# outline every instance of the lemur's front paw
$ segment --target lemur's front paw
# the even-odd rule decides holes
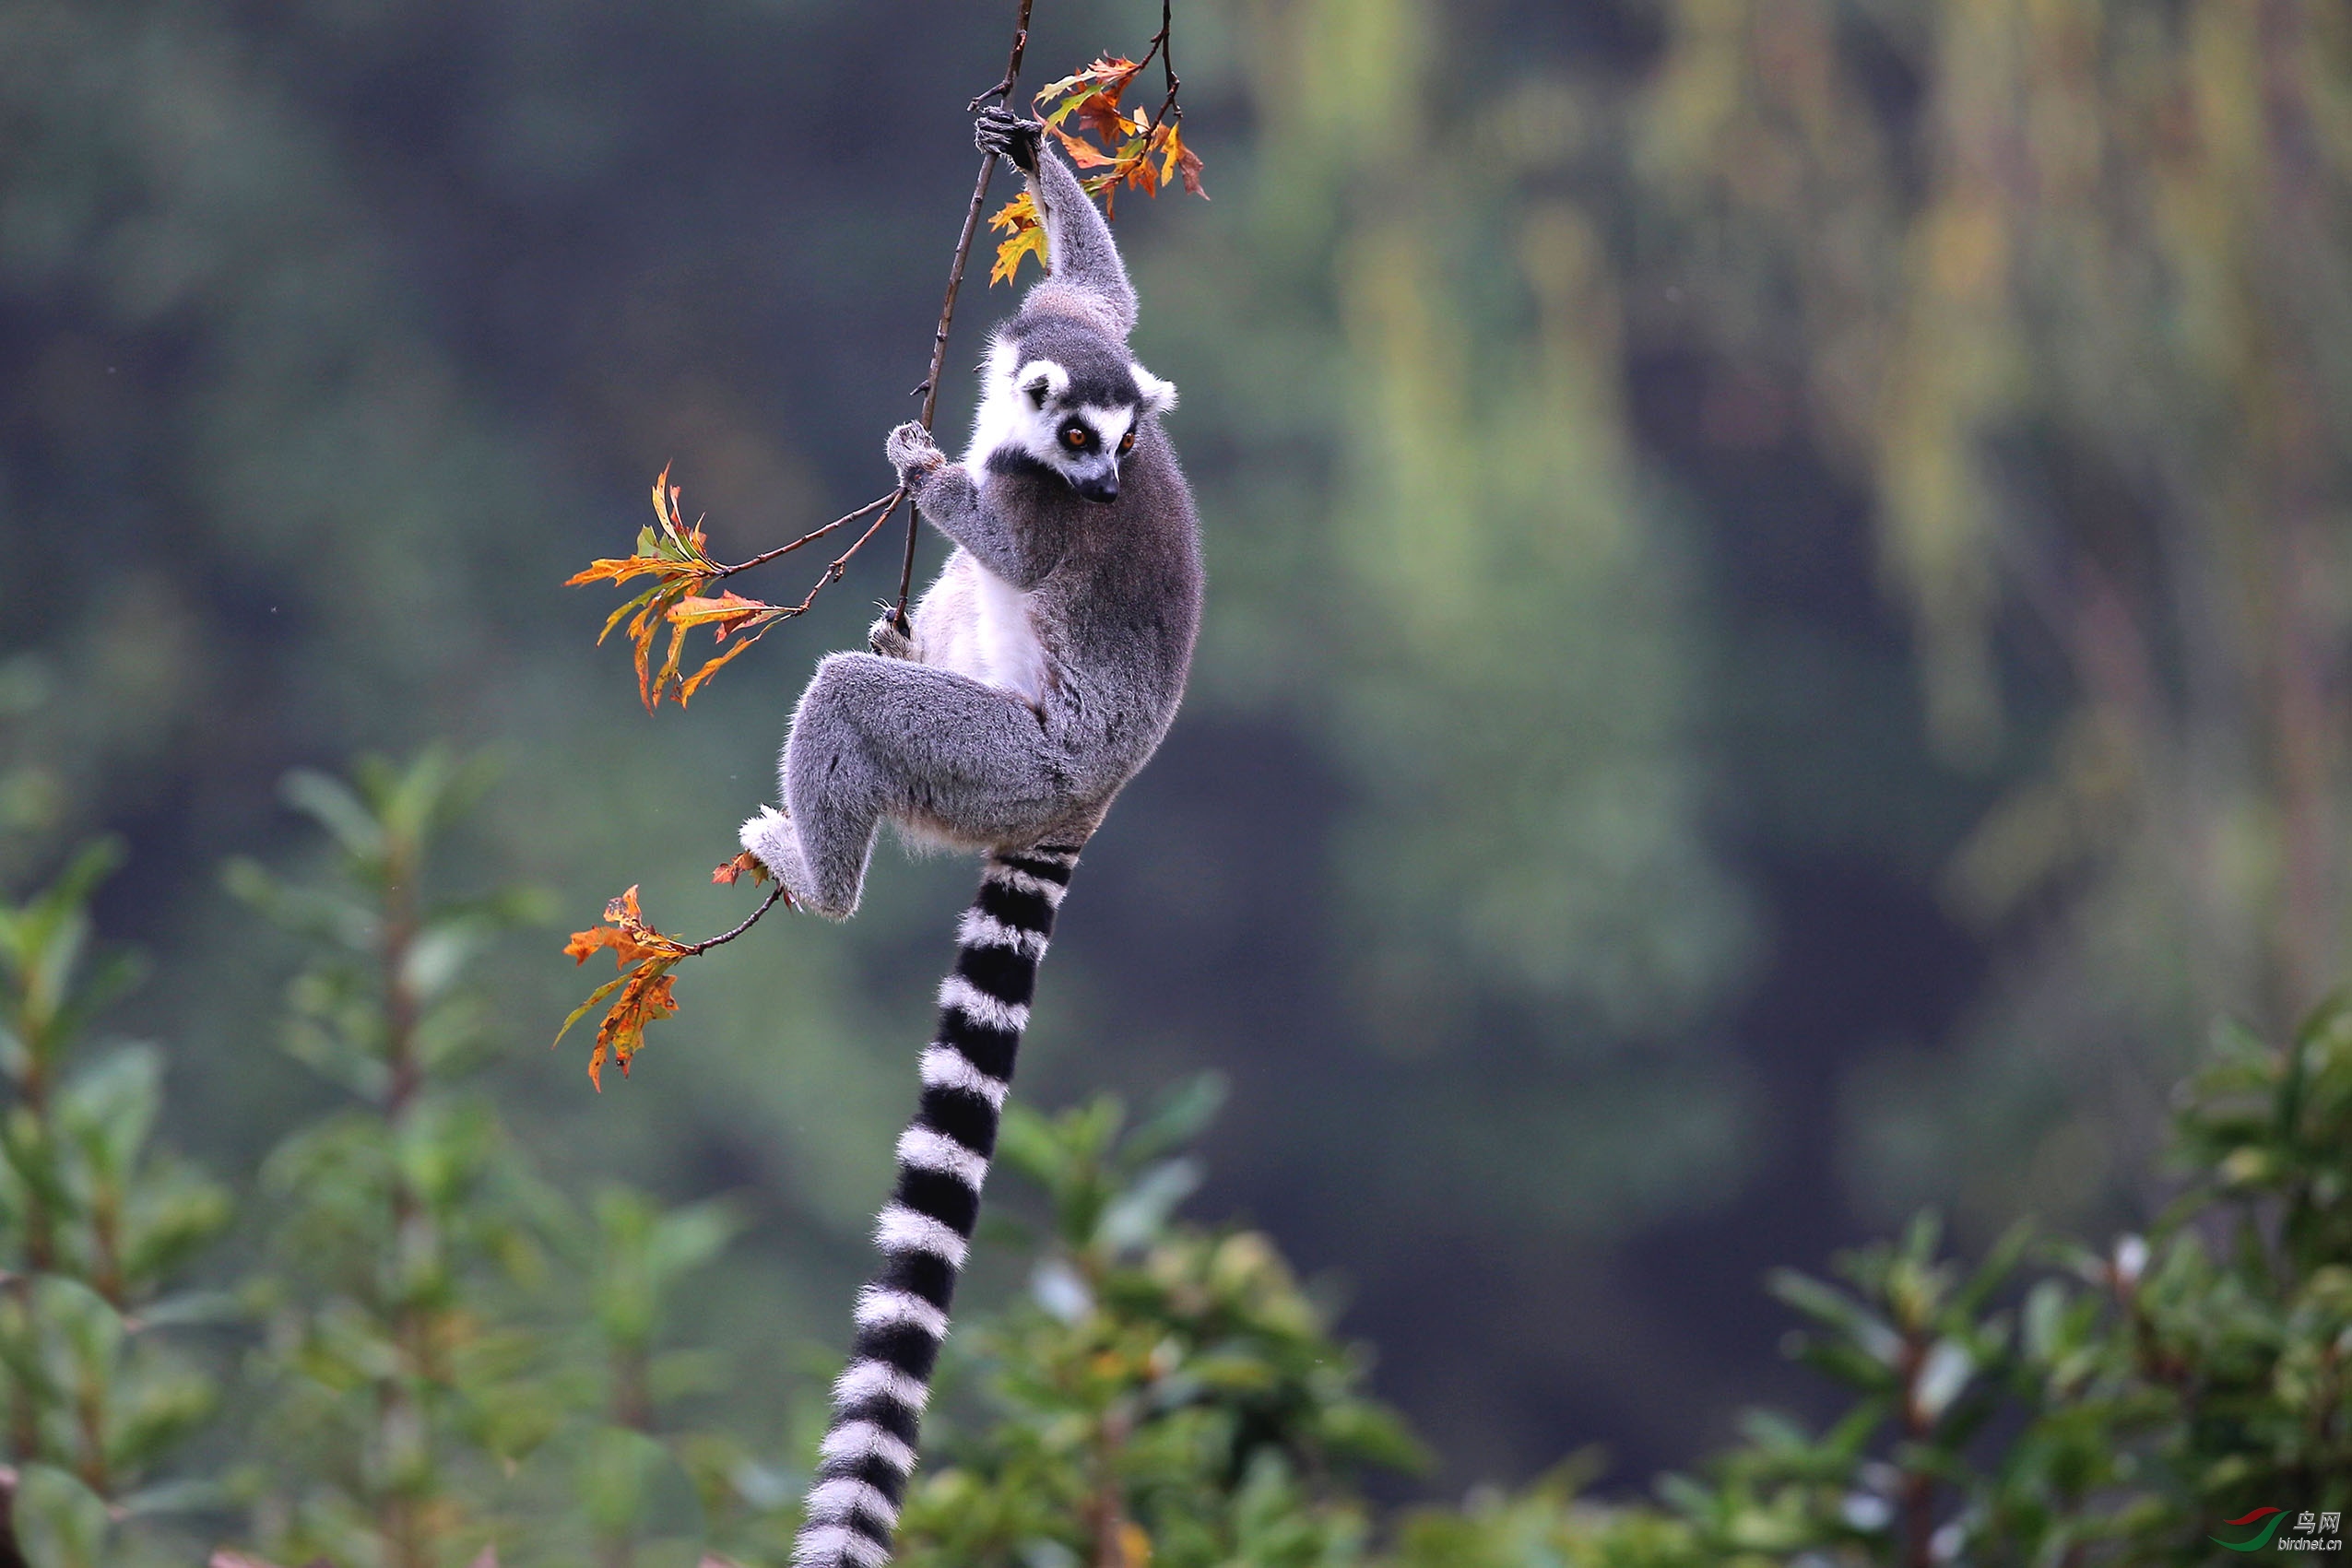
[[[909,421],[894,428],[886,439],[886,456],[899,475],[902,485],[910,486],[916,477],[944,464],[946,460],[928,431],[919,423]]]
[[[895,609],[886,609],[884,614],[869,627],[868,634],[869,648],[876,654],[895,659],[913,659],[914,646],[910,631],[900,627]]]
[[[1021,119],[1000,106],[992,105],[981,111],[975,125],[975,146],[985,154],[1007,156],[1024,173],[1036,174],[1044,128],[1040,121]]]

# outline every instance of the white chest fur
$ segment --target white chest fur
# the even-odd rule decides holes
[[[1030,614],[1029,595],[993,574],[965,552],[958,551],[925,599],[917,617],[917,633],[926,664],[957,672],[1036,705],[1046,692],[1047,660]]]

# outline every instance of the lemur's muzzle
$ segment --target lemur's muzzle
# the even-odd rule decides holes
[[[1081,498],[1095,503],[1108,503],[1116,500],[1119,492],[1118,476],[1115,468],[1102,475],[1077,481],[1075,487]]]

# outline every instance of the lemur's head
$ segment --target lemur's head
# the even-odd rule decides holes
[[[991,464],[1028,462],[1054,471],[1087,501],[1107,504],[1119,495],[1120,460],[1133,449],[1143,419],[1175,407],[1176,389],[1134,361],[1122,343],[1068,318],[1017,319],[996,336],[985,366],[975,447]]]

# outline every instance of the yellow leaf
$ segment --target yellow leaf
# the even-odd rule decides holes
[[[990,217],[989,228],[1009,234],[999,244],[989,277],[990,285],[1012,279],[1023,256],[1035,255],[1042,269],[1047,263],[1046,234],[1028,195],[1024,192]]]
[[[667,611],[667,619],[675,626],[711,625],[717,640],[723,641],[730,631],[778,612],[778,607],[727,591],[715,598],[690,595],[682,598]]]
[[[573,1025],[600,1002],[619,992],[599,1025],[587,1071],[600,1092],[602,1068],[608,1060],[617,1061],[626,1077],[633,1055],[642,1047],[646,1026],[677,1011],[670,969],[699,949],[653,928],[644,918],[635,886],[607,904],[603,924],[572,935],[563,950],[579,963],[601,949],[612,951],[621,976],[602,985],[567,1017],[556,1038],[558,1043]]]
[[[1162,163],[1158,182],[1163,186],[1180,176],[1187,193],[1207,198],[1199,177],[1202,164],[1199,157],[1183,145],[1180,133],[1180,123],[1172,120],[1164,126],[1164,136],[1161,140]]]
[[[989,229],[1009,232],[1039,227],[1040,218],[1031,197],[1025,191],[1014,197],[988,218]]]
[[[756,634],[743,638],[735,645],[707,661],[678,686],[676,699],[681,708],[687,706],[693,695],[719,669],[751,646],[758,640]]]

